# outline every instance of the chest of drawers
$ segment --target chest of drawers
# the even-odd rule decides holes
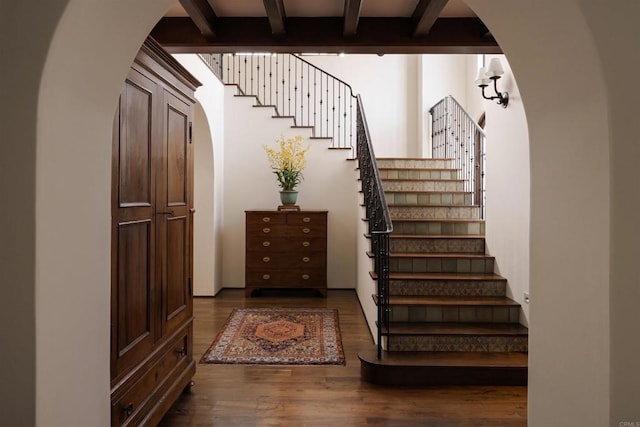
[[[255,289],[275,288],[297,288],[314,289],[326,297],[327,255],[327,211],[246,211],[246,246],[245,269],[245,294],[249,297]]]

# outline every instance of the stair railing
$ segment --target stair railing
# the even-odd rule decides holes
[[[484,131],[452,96],[447,96],[434,105],[429,111],[432,117],[432,157],[437,158],[447,158],[452,159],[460,174],[459,178],[464,180],[464,190],[472,194],[472,203],[480,208],[480,218],[485,220],[486,192],[485,182],[486,152],[486,136]]]
[[[200,56],[224,84],[234,84],[238,86],[240,95],[255,96],[260,105],[273,106],[278,117],[293,117],[295,127],[308,127],[314,129],[312,138],[332,138],[331,148],[353,149],[355,145],[355,113],[354,109],[355,97],[350,85],[294,54],[267,54],[254,53],[250,54],[201,54]]]
[[[374,266],[377,279],[376,299],[377,305],[377,356],[380,360],[382,353],[382,331],[388,331],[390,318],[389,293],[389,236],[393,228],[373,149],[370,135],[360,95],[357,95],[357,156],[366,214],[368,221],[368,233],[371,238],[371,246],[374,257]]]

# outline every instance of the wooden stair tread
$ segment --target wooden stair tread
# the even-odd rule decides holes
[[[383,325],[382,330],[383,335],[446,335],[469,336],[476,336],[480,335],[489,336],[495,335],[500,336],[528,336],[528,329],[520,324],[508,323],[467,323],[459,322],[455,323],[433,322],[391,322],[389,332]]]
[[[453,190],[449,191],[445,190],[439,190],[435,191],[429,190],[385,190],[385,193],[416,193],[439,194],[459,194],[470,195],[474,193],[467,191]]]
[[[438,219],[434,219],[412,218],[398,218],[393,221],[402,222],[446,222],[457,223],[455,222],[462,223],[483,223],[486,222],[482,219],[469,219],[465,218],[455,219],[448,218]]]
[[[390,258],[454,258],[477,259],[494,259],[495,257],[490,255],[480,254],[462,253],[458,254],[454,253],[423,253],[425,252],[411,253],[394,252],[390,253]]]
[[[489,280],[494,281],[496,280],[503,281],[507,280],[499,275],[491,273],[389,273],[389,278],[393,280],[457,280],[480,281],[485,281]],[[370,271],[371,278],[375,280],[378,276],[374,271]]]
[[[446,367],[502,367],[525,368],[528,366],[528,354],[519,352],[418,352],[394,352],[382,351],[382,359],[377,359],[377,349],[369,349],[358,353],[359,359],[372,364],[388,366],[395,366],[418,367],[423,366]]]
[[[396,170],[401,171],[416,171],[414,170],[423,171],[437,171],[452,172],[456,172],[460,170],[454,167],[447,168],[439,167],[408,167],[404,166],[396,167],[388,167],[379,167],[378,170],[387,171],[392,171]]]
[[[406,157],[376,157],[376,160],[392,161],[395,160],[401,161],[406,160],[418,160],[423,161],[421,160],[435,161],[439,160],[442,161],[455,160],[452,158],[428,158]]]
[[[466,297],[453,296],[449,297],[435,296],[390,296],[389,301],[390,305],[427,306],[519,306],[520,304],[506,297]]]
[[[449,252],[445,253],[418,252],[414,253],[406,252],[390,252],[390,258],[449,258],[456,259],[454,258],[473,259],[493,259],[496,257],[489,255],[482,254],[464,253],[453,253]],[[371,251],[367,251],[366,253],[369,258],[373,258],[375,254]]]
[[[461,179],[431,179],[411,178],[383,178],[385,179],[381,179],[381,181],[389,182],[406,181],[410,181],[431,182],[465,182],[465,180]],[[386,191],[392,191],[390,190],[383,190]]]
[[[392,208],[393,207],[397,207],[420,208],[479,208],[479,205],[470,205],[460,204],[458,205],[452,204],[400,204],[388,203],[388,207]],[[393,217],[392,215],[392,219],[394,219]]]
[[[484,239],[484,235],[463,235],[465,234],[457,235],[434,235],[412,234],[391,234],[389,238],[396,239],[410,238],[421,239]]]

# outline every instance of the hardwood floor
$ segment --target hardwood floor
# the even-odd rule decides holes
[[[361,381],[357,352],[374,346],[354,291],[344,290],[329,290],[327,298],[294,295],[257,297],[245,299],[243,289],[226,289],[214,298],[196,298],[194,302],[195,323],[194,340],[194,357],[198,360],[211,344],[233,307],[325,307],[338,309],[344,349],[347,362],[345,366],[270,366],[198,364],[192,391],[182,395],[159,425],[163,427],[202,426],[432,426],[442,427],[465,426],[526,426],[527,408],[527,387],[476,387],[391,388],[373,385]]]

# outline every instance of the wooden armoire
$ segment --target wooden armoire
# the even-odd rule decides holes
[[[156,425],[182,391],[190,386],[195,370],[192,347],[193,166],[193,150],[191,138],[191,123],[194,89],[201,84],[155,41],[149,37],[138,53],[124,83],[114,121],[112,166],[111,311],[111,415],[113,426]]]

